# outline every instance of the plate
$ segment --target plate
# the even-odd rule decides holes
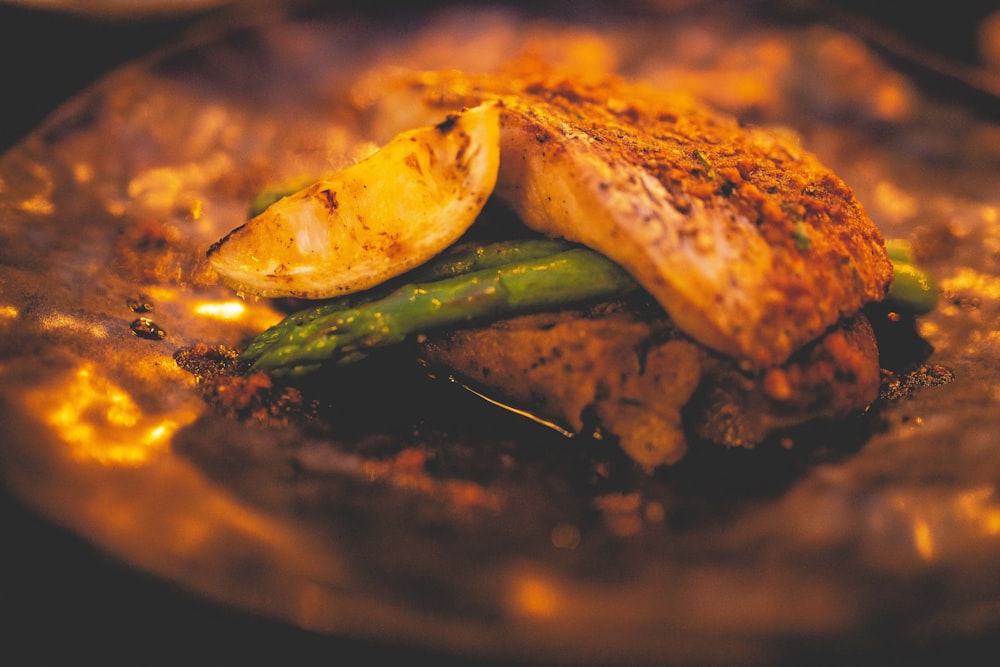
[[[989,635],[1000,628],[1000,496],[998,490],[1000,259],[1000,129],[995,120],[927,90],[856,37],[823,24],[696,2],[625,11],[452,5],[384,17],[301,3],[214,22],[152,58],[118,70],[67,104],[0,160],[0,461],[7,486],[25,503],[110,555],[212,601],[326,636],[359,637],[487,659],[600,664],[765,664],[818,655],[940,644]],[[649,476],[637,472],[609,442],[567,438],[495,408],[391,354],[323,381],[322,392],[283,395],[287,403],[228,403],[237,416],[217,409],[211,382],[178,366],[176,356],[197,346],[234,349],[283,315],[282,304],[241,298],[214,282],[203,261],[206,247],[244,219],[251,196],[268,183],[342,167],[375,148],[363,118],[351,111],[351,90],[363,74],[383,66],[488,70],[526,52],[690,91],[730,114],[795,134],[850,184],[886,236],[911,240],[941,288],[940,307],[917,323],[917,341],[933,348],[928,367],[953,381],[918,387],[846,423],[800,435],[791,449],[772,444],[752,451],[699,448],[678,465]],[[307,420],[279,408],[318,396],[326,402]]]

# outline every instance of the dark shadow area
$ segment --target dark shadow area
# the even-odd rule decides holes
[[[0,90],[4,90],[0,130],[0,153],[4,152],[33,129],[58,106],[116,67],[149,52],[177,37],[201,15],[189,15],[142,19],[105,19],[4,5],[0,7]]]

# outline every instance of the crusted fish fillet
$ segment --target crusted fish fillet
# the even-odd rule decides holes
[[[894,274],[880,235],[847,185],[813,156],[783,134],[743,126],[733,119],[651,87],[607,77],[587,78],[545,69],[534,63],[497,74],[475,75],[452,71],[383,73],[367,79],[356,91],[358,104],[371,115],[374,131],[388,136],[403,129],[437,121],[446,113],[497,99],[502,104],[500,166],[495,194],[507,202],[530,229],[586,244],[621,264],[655,297],[681,330],[706,346],[761,368],[781,364],[794,352],[867,302],[882,300]]]

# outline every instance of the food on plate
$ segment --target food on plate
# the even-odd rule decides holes
[[[368,350],[400,342],[423,331],[485,319],[624,295],[638,288],[633,280],[617,265],[596,252],[555,242],[528,240],[517,243],[497,243],[458,249],[443,259],[407,276],[410,280],[384,296],[356,302],[348,298],[294,315],[261,335],[245,350],[242,358],[253,361],[253,368],[266,370],[274,374],[302,374],[314,371],[323,362],[349,363],[364,357]]]
[[[743,126],[736,120],[647,86],[606,76],[588,77],[521,63],[500,74],[474,75],[458,72],[383,72],[359,85],[355,98],[373,133],[387,144],[354,166],[278,201],[211,247],[208,260],[226,283],[247,294],[316,298],[346,295],[300,312],[260,336],[242,355],[252,368],[277,376],[302,374],[362,358],[377,346],[414,340],[419,358],[476,389],[572,432],[609,434],[647,471],[680,460],[693,437],[733,446],[750,446],[777,432],[816,418],[838,418],[869,406],[879,395],[879,348],[863,307],[885,299],[895,276],[884,240],[846,184],[784,133]],[[514,238],[473,241],[464,238],[488,217],[488,198],[511,210],[517,221],[498,228]],[[916,298],[914,312],[927,312],[937,292],[915,268],[899,298]]]
[[[882,238],[848,187],[813,156],[783,134],[752,127],[651,86],[603,76],[590,77],[550,69],[528,59],[497,75],[473,75],[451,71],[383,76],[369,84],[380,92],[368,102],[375,126],[392,132],[439,117],[443,113],[494,99],[501,101],[501,162],[495,195],[509,205],[529,229],[581,243],[620,263],[658,301],[678,327],[707,347],[762,367],[778,364],[842,318],[856,313],[864,303],[882,299],[893,272]]]
[[[212,265],[229,285],[237,290],[270,297],[289,296],[320,298],[367,289],[426,261],[456,241],[474,221],[494,188],[499,163],[498,110],[495,105],[484,105],[438,125],[402,133],[369,158],[277,202],[231,233],[208,250]]]

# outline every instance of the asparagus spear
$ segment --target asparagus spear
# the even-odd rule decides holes
[[[270,184],[259,190],[251,200],[247,217],[251,219],[262,213],[267,208],[285,196],[291,195],[307,187],[320,179],[311,175],[300,175],[280,183]]]
[[[284,331],[261,350],[252,366],[252,370],[263,370],[275,375],[301,375],[314,371],[324,362],[346,364],[363,358],[370,349],[401,342],[411,335],[434,328],[488,319],[627,294],[638,286],[623,269],[600,254],[583,248],[573,248],[540,258],[506,263],[498,267],[481,269],[434,281],[406,284],[382,298],[346,308],[322,307],[295,327]]]
[[[938,302],[938,286],[933,277],[917,266],[912,248],[905,240],[894,239],[886,241],[886,248],[894,269],[894,278],[885,302],[886,306],[894,310],[899,310],[917,315],[924,315],[934,310]]]
[[[553,239],[522,239],[479,244],[466,244],[454,247],[426,264],[413,270],[398,280],[368,291],[340,297],[294,313],[262,333],[251,342],[241,355],[242,360],[251,361],[259,357],[263,351],[281,338],[296,334],[300,327],[328,313],[349,309],[384,296],[402,284],[400,279],[410,283],[431,281],[497,267],[517,261],[525,261],[550,256],[574,247],[569,243]]]
[[[265,370],[274,375],[305,375],[318,369],[323,362],[347,364],[365,357],[369,349],[399,343],[412,334],[438,327],[505,317],[514,314],[599,299],[621,296],[637,288],[632,278],[622,269],[598,253],[560,241],[548,239],[531,239],[458,247],[381,288],[328,301],[293,314],[255,338],[240,357],[252,363],[252,370]],[[936,301],[936,291],[927,287],[932,281],[909,262],[910,258],[893,254],[898,286],[916,281],[922,285],[920,290],[898,289],[890,295],[889,302],[920,315],[930,311]]]

